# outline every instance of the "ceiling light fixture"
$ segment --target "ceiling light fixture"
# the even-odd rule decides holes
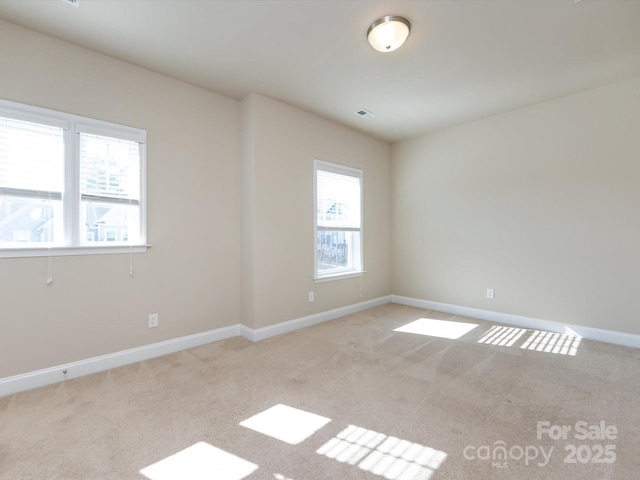
[[[388,15],[377,20],[370,25],[367,32],[367,37],[368,41],[373,48],[380,52],[390,52],[399,48],[406,40],[409,35],[411,24],[406,18],[400,16]]]

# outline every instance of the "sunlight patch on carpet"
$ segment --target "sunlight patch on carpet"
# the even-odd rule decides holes
[[[523,349],[534,351],[572,356],[576,356],[581,341],[581,337],[565,334],[540,331],[534,330],[529,338],[525,341],[521,347]]]
[[[440,320],[421,318],[396,329],[393,331],[408,333],[451,339],[458,339],[478,326],[478,324]]]
[[[331,421],[331,419],[312,413],[281,404],[278,404],[241,422],[240,425],[258,432],[272,437],[292,445],[297,445],[308,438]]]
[[[519,328],[500,326],[492,326],[478,341],[478,343],[491,345],[504,346],[508,347],[513,346],[515,342],[519,340],[526,332],[528,330]]]
[[[213,478],[217,480],[242,480],[256,470],[259,466],[204,442],[199,442],[185,449],[139,471],[150,480],[209,480]]]
[[[353,425],[349,426],[318,449],[316,453],[346,464],[353,465],[363,470],[385,478],[389,480],[428,480],[444,461],[447,456],[445,452]]]

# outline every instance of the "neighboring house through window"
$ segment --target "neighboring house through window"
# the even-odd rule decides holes
[[[316,160],[314,164],[315,184],[315,280],[327,279],[363,273],[362,244],[362,170]]]

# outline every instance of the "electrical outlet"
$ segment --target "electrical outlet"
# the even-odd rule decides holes
[[[495,297],[495,293],[494,289],[490,288],[487,288],[486,291],[486,298],[490,299],[494,299]]]
[[[308,293],[308,300],[310,303],[314,302],[314,293],[315,292],[311,291],[309,292]]]
[[[149,314],[148,317],[148,328],[154,328],[158,327],[159,320],[158,319],[158,314],[156,313],[152,314]]]

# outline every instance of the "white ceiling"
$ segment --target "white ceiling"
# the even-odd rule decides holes
[[[251,92],[270,96],[389,141],[404,139],[415,135],[617,81],[640,75],[640,0],[478,0],[404,1],[348,0],[232,0],[80,0],[78,9],[61,1],[0,0],[0,18],[34,29],[239,100]],[[370,23],[385,14],[404,15],[413,25],[407,44],[394,53],[376,53],[366,42],[366,31]],[[359,118],[354,112],[364,108],[376,114],[374,119]]]

